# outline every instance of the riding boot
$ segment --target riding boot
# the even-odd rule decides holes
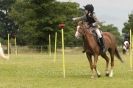
[[[106,51],[105,46],[103,39],[103,37],[101,37],[100,39],[99,37],[100,43],[100,49],[102,52],[103,53]]]

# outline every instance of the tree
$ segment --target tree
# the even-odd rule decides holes
[[[76,23],[72,21],[72,17],[79,16],[85,12],[81,9],[80,8],[78,3],[70,2],[59,2],[55,0],[16,0],[15,4],[13,4],[9,13],[10,18],[15,21],[15,23],[19,24],[19,32],[17,36],[17,43],[21,45],[30,45],[28,44],[37,45],[47,45],[48,43],[48,37],[50,33],[51,35],[51,40],[54,40],[54,36],[55,32],[58,32],[58,44],[61,44],[60,39],[61,41],[61,32],[58,27],[59,23],[63,22],[64,24],[65,22],[64,35],[65,44],[70,45],[77,45],[82,44],[81,40],[79,41],[75,38],[74,33],[75,35],[75,30],[74,30],[77,24],[74,24]],[[54,41],[52,41],[52,45],[54,45]],[[111,26],[111,28],[113,28],[115,27],[113,26]],[[117,32],[117,27],[116,30]],[[110,28],[110,26],[108,27]]]
[[[12,4],[15,3],[16,0],[0,0],[0,10],[3,10],[7,12],[10,11]]]
[[[104,25],[102,24],[100,29],[103,31],[112,33],[116,38],[117,41],[118,39],[118,44],[121,44],[122,40],[120,33],[118,32],[118,28],[113,25],[114,24]]]
[[[122,30],[123,33],[129,33],[130,28],[131,29],[133,33],[133,11],[130,15],[129,13],[128,20],[129,21],[124,23],[124,28]]]
[[[11,9],[10,16],[13,19],[20,25],[19,27],[20,29],[18,37],[19,42],[18,40],[17,42],[22,45],[28,44],[41,45],[48,44],[48,35],[51,34],[51,37],[53,41],[54,37],[54,33],[57,32],[60,34],[60,30],[57,29],[59,29],[58,26],[59,23],[64,22],[66,26],[65,26],[64,30],[65,34],[65,44],[76,44],[70,39],[75,39],[76,42],[76,40],[74,37],[74,31],[75,33],[74,26],[75,24],[71,21],[72,17],[78,15],[80,11],[79,10],[79,4],[75,3],[67,2],[58,2],[54,0],[22,0],[20,1],[18,0],[13,6]],[[58,41],[59,40],[61,39],[60,35]],[[52,40],[52,44],[54,44],[54,41],[53,42]]]
[[[8,14],[10,12],[12,4],[16,1],[14,0],[0,0],[0,23],[1,21],[0,25],[3,26],[1,28],[1,32],[0,33],[2,38],[7,39],[7,34],[10,33],[8,34],[12,35],[16,32],[14,22],[12,19],[11,20]]]

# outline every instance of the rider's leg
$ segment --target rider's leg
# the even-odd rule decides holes
[[[102,35],[99,29],[97,28],[96,27],[96,32],[98,36],[98,38],[102,38]]]
[[[100,46],[102,50],[102,52],[105,52],[105,47],[102,35],[99,29],[97,28],[96,27],[96,32],[100,41]]]

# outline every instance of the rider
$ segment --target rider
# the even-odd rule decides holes
[[[128,40],[125,40],[123,46],[123,50],[124,48],[127,52],[129,48],[129,44]]]
[[[100,48],[102,52],[105,52],[105,47],[103,39],[103,37],[100,30],[98,29],[100,28],[99,23],[100,23],[95,14],[93,5],[91,4],[86,4],[88,5],[84,6],[85,10],[85,15],[84,15],[80,17],[76,17],[71,20],[75,20],[73,21],[78,20],[83,20],[87,22],[89,26],[89,27],[93,27],[94,28],[99,40],[99,42]],[[84,50],[84,52],[85,52],[85,51]]]

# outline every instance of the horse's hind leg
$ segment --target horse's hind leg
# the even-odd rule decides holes
[[[110,52],[111,62],[111,67],[109,77],[113,77],[113,73],[114,63],[114,51],[112,50],[108,51]]]
[[[100,55],[105,59],[106,63],[106,67],[105,72],[106,76],[109,76],[109,57],[105,54]]]

